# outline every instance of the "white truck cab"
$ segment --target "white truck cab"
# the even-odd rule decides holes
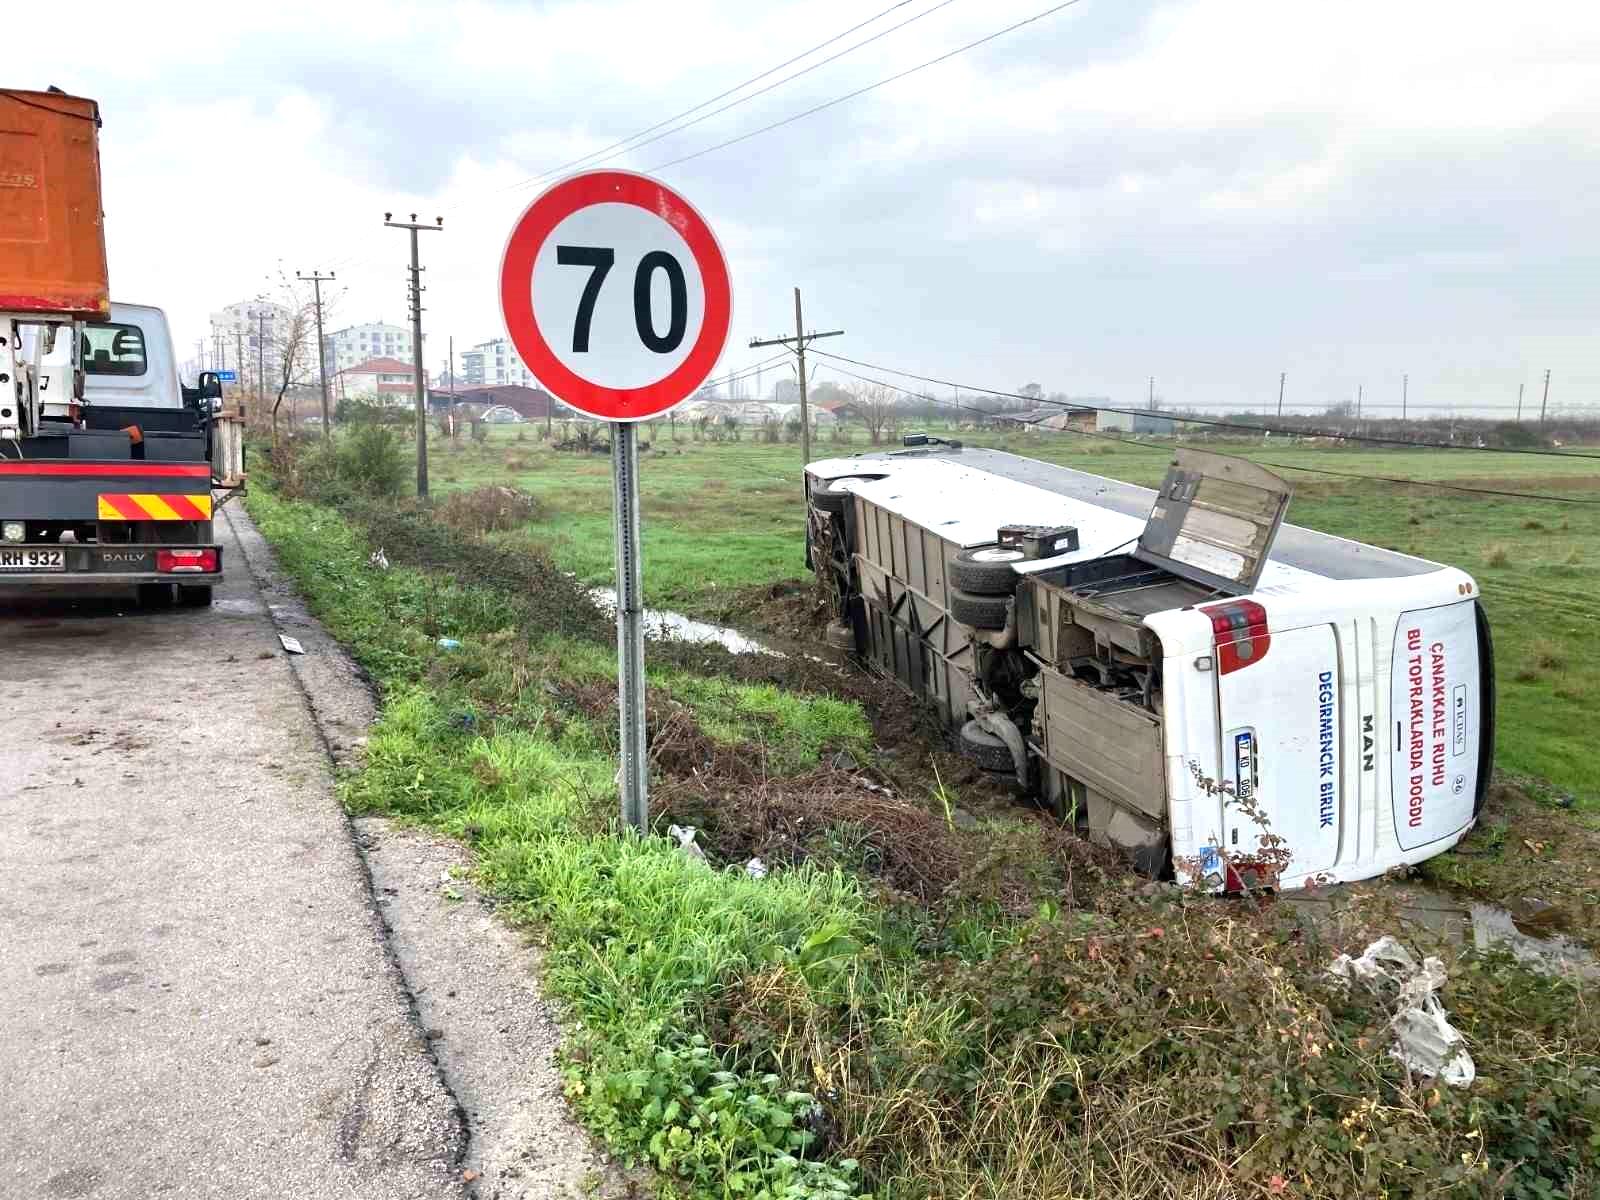
[[[860,652],[935,706],[978,764],[1033,790],[1097,841],[1126,850],[1140,867],[1224,890],[1364,879],[1454,846],[1477,819],[1491,770],[1494,705],[1492,646],[1474,580],[1459,569],[1282,523],[1291,488],[1275,474],[1245,460],[1179,449],[1158,492],[992,450],[931,447],[811,463],[808,561],[831,584],[838,616]]]

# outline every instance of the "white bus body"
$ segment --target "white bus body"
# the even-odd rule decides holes
[[[1141,867],[1227,890],[1258,883],[1287,888],[1368,878],[1433,856],[1457,843],[1477,819],[1491,770],[1494,704],[1492,650],[1474,579],[1456,568],[1280,523],[1289,490],[1276,476],[1244,461],[1181,450],[1160,492],[990,450],[932,448],[819,461],[808,466],[811,564],[833,584],[839,617],[851,627],[857,649],[935,705],[969,750],[1002,761],[994,743],[1021,744],[1016,776],[1101,842],[1125,849]],[[1055,531],[1055,541],[1026,552],[996,547],[998,530],[1010,524]],[[969,596],[957,585],[981,569],[989,596]],[[994,587],[996,561],[1008,564],[1015,582]]]

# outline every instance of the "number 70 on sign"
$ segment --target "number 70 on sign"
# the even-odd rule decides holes
[[[724,347],[731,322],[731,292],[727,265],[710,227],[684,199],[660,182],[628,172],[595,171],[560,182],[534,200],[514,227],[501,264],[501,300],[508,333],[529,371],[557,397],[580,411],[604,420],[636,421],[658,416],[691,395],[712,371]]]

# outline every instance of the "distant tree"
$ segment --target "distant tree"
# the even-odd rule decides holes
[[[896,418],[895,393],[885,384],[857,384],[853,393],[853,404],[873,444],[881,443],[885,431],[893,427]]]

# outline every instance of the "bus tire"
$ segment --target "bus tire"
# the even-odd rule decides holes
[[[1015,763],[1010,749],[1003,740],[980,726],[976,721],[969,720],[960,728],[959,739],[962,753],[983,770],[1007,776],[1014,781],[1016,774]]]
[[[850,501],[850,493],[834,490],[834,484],[843,480],[832,480],[813,489],[810,498],[811,505],[820,511],[834,515],[843,514]]]
[[[955,587],[970,594],[988,596],[1008,596],[1015,592],[1019,579],[1011,564],[1025,560],[1025,555],[1021,550],[993,544],[962,549],[953,560],[951,568],[951,579]]]
[[[1010,598],[1005,596],[974,595],[953,587],[950,596],[950,616],[959,623],[974,629],[995,631],[1005,629],[1008,621]]]

